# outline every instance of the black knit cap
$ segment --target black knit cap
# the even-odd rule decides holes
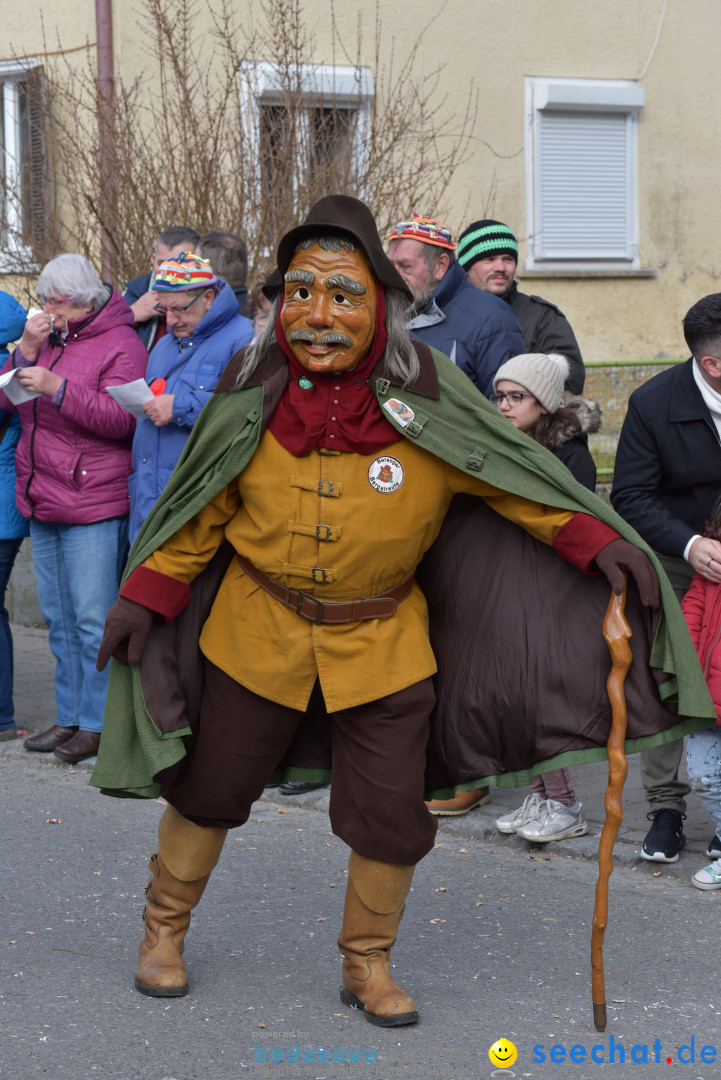
[[[283,279],[298,244],[306,238],[331,233],[346,233],[360,245],[376,277],[384,286],[400,290],[411,300],[413,294],[384,251],[375,220],[367,205],[354,197],[343,195],[333,195],[322,198],[312,206],[304,222],[286,233],[280,240],[277,251],[277,266],[262,289],[271,300],[283,286]]]
[[[511,229],[503,223],[490,219],[484,219],[471,223],[458,239],[457,248],[457,259],[465,272],[476,262],[481,259],[499,254],[508,254],[518,261],[518,243]]]

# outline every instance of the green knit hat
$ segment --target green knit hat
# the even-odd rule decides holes
[[[490,219],[484,219],[472,223],[459,237],[457,248],[457,259],[464,271],[468,271],[472,265],[480,259],[499,254],[508,254],[518,261],[518,244],[514,234],[506,224]]]

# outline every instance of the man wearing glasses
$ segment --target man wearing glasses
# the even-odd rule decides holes
[[[131,307],[136,331],[149,353],[168,331],[164,321],[155,310],[157,298],[153,290],[153,282],[161,264],[167,260],[176,258],[180,252],[196,251],[201,239],[200,235],[192,228],[185,226],[171,226],[161,233],[151,257],[151,271],[128,282],[123,296]]]
[[[130,539],[131,545],[145,518],[167,483],[200,412],[210,397],[230,357],[252,339],[253,323],[239,315],[237,301],[229,285],[215,276],[208,261],[196,255],[181,252],[160,264],[152,285],[156,297],[155,310],[166,322],[168,333],[156,345],[150,355],[146,377],[154,397],[145,404],[146,419],[139,420],[133,442],[132,473],[130,477]]]

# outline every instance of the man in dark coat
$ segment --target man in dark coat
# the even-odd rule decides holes
[[[318,741],[332,737],[331,824],[351,849],[344,918],[339,944],[343,957],[341,1000],[384,1028],[416,1022],[415,1002],[391,979],[389,960],[416,863],[432,848],[437,825],[424,804],[425,751],[435,696],[425,597],[412,575],[438,533],[454,492],[465,492],[539,539],[552,561],[577,578],[602,572],[620,593],[625,565],[637,579],[643,603],[657,604],[659,583],[646,554],[621,536],[627,527],[547,452],[516,432],[445,357],[410,339],[403,326],[409,291],[385,255],[369,208],[354,198],[330,195],[314,205],[304,223],[282,237],[277,251],[278,270],[267,286],[276,298],[268,328],[251,347],[234,356],[195,427],[173,477],[137,537],[119,599],[109,614],[99,665],[114,655],[101,752],[91,781],[109,793],[150,796],[162,791],[167,802],[151,867],[136,988],[149,996],[179,996],[188,990],[181,948],[191,915],[217,862],[228,828],[242,826],[272,773],[291,756],[308,725]],[[656,666],[676,676],[679,712],[688,718],[713,709],[679,611],[669,611],[657,622]],[[657,700],[641,713],[639,734],[655,735],[680,721]],[[593,744],[605,710],[593,701],[591,725],[584,714],[582,746]],[[526,765],[534,763],[530,730],[519,740],[506,730],[505,744],[525,743]],[[564,749],[577,745],[562,724]]]
[[[695,571],[713,582],[721,582],[721,542],[703,536],[705,523],[721,493],[721,292],[701,298],[688,312],[683,321],[684,336],[693,356],[682,365],[674,366],[653,377],[632,393],[618,444],[611,497],[612,504],[656,552],[680,601],[685,596]],[[653,822],[642,848],[642,856],[650,861],[675,862],[685,842],[682,825],[689,785],[678,776],[683,747],[682,740],[653,747],[641,754],[641,772]],[[705,854],[716,859],[721,855],[721,840],[714,836]]]
[[[527,351],[516,319],[507,307],[491,296],[481,295],[470,287],[462,270],[456,260],[455,247],[450,231],[435,220],[414,216],[411,220],[398,223],[389,236],[389,258],[414,295],[414,313],[407,326],[414,336],[447,355],[472,381],[486,395],[492,391],[493,376],[500,366],[511,357]]]
[[[460,236],[458,242],[458,261],[465,272],[471,285],[484,292],[500,297],[510,306],[520,325],[525,343],[525,353],[563,354],[569,361],[570,369],[565,388],[573,394],[581,394],[584,385],[585,370],[579,347],[570,324],[558,307],[541,297],[520,292],[514,279],[518,258],[518,244],[512,230],[505,224],[489,219],[484,219],[472,223]]]
[[[238,303],[238,313],[245,318],[250,318],[247,307],[248,295],[247,281],[248,269],[248,261],[247,244],[241,236],[217,230],[213,230],[202,237],[195,252],[209,261],[215,274],[230,285]]]

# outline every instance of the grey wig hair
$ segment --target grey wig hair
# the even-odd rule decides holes
[[[54,296],[66,298],[78,307],[91,307],[96,310],[103,306],[110,294],[110,288],[104,284],[91,264],[84,256],[74,253],[64,253],[47,262],[40,275],[37,284],[37,292],[40,297],[50,297]]]
[[[336,253],[342,250],[351,253],[356,252],[356,245],[350,237],[338,234],[324,236],[318,235],[307,237],[299,242],[294,249],[294,253],[311,247],[315,245],[320,246],[322,250],[330,251]]]
[[[406,325],[411,315],[409,300],[403,290],[385,287],[385,322],[388,340],[385,352],[385,369],[390,379],[404,387],[410,387],[417,379],[421,368]],[[243,387],[267,357],[272,346],[276,343],[275,328],[283,297],[281,292],[272,303],[266,327],[256,340],[247,350],[236,383],[236,388]]]

